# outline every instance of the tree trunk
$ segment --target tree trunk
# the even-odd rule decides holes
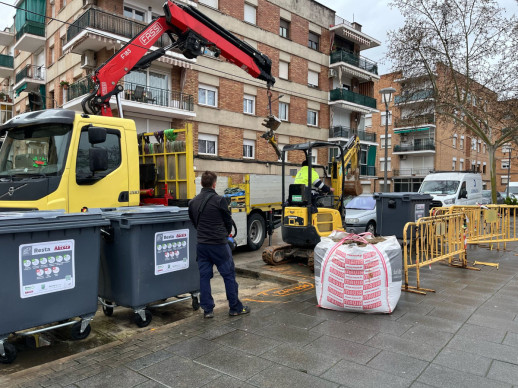
[[[488,144],[487,147],[488,148],[489,164],[490,179],[491,187],[491,193],[492,203],[496,204],[497,202],[497,189],[496,184],[497,186],[496,177],[496,160],[495,155],[496,151],[496,147],[493,145]]]

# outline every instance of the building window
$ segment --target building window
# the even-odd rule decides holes
[[[134,19],[138,21],[145,21],[145,11],[136,9],[132,7],[126,6],[123,7],[123,12],[124,16],[130,18]]]
[[[511,150],[511,146],[509,144],[505,144],[502,148],[502,152],[505,154],[509,153]]]
[[[380,158],[380,167],[381,171],[385,171],[385,160],[384,158]],[[391,171],[391,157],[387,158],[387,171]]]
[[[124,77],[124,98],[146,103],[153,103],[164,106],[169,106],[170,103],[177,103],[179,97],[176,97],[176,101],[172,100],[169,100],[170,96],[169,93],[165,93],[163,92],[170,89],[169,80],[169,76],[165,73],[160,73],[150,69],[139,71],[133,71]]]
[[[313,166],[317,164],[318,162],[318,149],[314,148],[311,152],[311,162]]]
[[[477,147],[477,152],[481,152],[481,140],[478,140]]]
[[[471,149],[475,151],[477,148],[477,143],[476,139],[471,139]]]
[[[455,157],[452,161],[452,171],[455,171],[456,169],[456,161]]]
[[[461,159],[459,165],[459,169],[460,171],[464,171],[464,160]]]
[[[385,116],[386,116],[386,112],[382,112],[380,113],[381,117],[381,125],[384,126],[386,125]],[[390,110],[388,113],[388,125],[391,125],[392,123],[392,113]]]
[[[507,159],[502,159],[501,162],[501,168],[504,169],[509,169],[509,160]]]
[[[372,114],[368,114],[366,115],[365,116],[365,127],[372,127]]]
[[[484,142],[483,147],[483,152],[485,155],[486,151],[486,145]]]
[[[198,98],[198,104],[203,105],[215,107],[217,107],[218,93],[218,92],[217,88],[210,86],[201,84],[199,85]]]
[[[460,141],[460,145],[459,147],[462,151],[464,148],[464,136],[461,136]]]
[[[288,121],[289,119],[289,104],[282,102],[280,102],[279,105],[279,117],[281,121]]]
[[[279,61],[279,78],[286,79],[286,81],[289,77],[289,62]]]
[[[501,184],[503,184],[507,185],[508,183],[508,177],[506,176],[502,176],[501,179]]]
[[[308,70],[308,86],[316,88],[318,88],[319,82],[319,73],[311,70]]]
[[[199,3],[213,8],[218,9],[218,0],[199,0]]]
[[[383,150],[385,147],[385,135],[381,135],[380,138],[380,146]],[[388,135],[387,142],[387,148],[390,149],[391,147],[391,135]]]
[[[216,135],[200,134],[198,136],[198,154],[215,155],[217,155],[217,141],[218,139]]]
[[[4,124],[5,122],[9,120],[13,117],[12,110],[12,106],[4,104],[0,104],[0,124]]]
[[[482,167],[482,170],[483,174],[486,174],[486,164],[484,163]]]
[[[308,109],[307,114],[307,124],[311,126],[317,126],[318,122],[318,112],[313,110]]]
[[[251,159],[255,158],[255,141],[251,140],[246,140],[246,138],[243,142],[243,158],[246,158]]]
[[[256,23],[256,12],[257,10],[255,6],[245,3],[244,6],[244,21],[255,25]]]
[[[453,137],[452,142],[453,140],[453,148],[457,148],[457,134],[454,134]]]
[[[255,113],[255,97],[256,96],[244,94],[243,107],[243,113],[254,115]]]
[[[308,47],[310,48],[318,51],[319,49],[319,42],[320,38],[319,35],[316,34],[312,32],[309,32],[308,39]]]
[[[280,19],[280,31],[279,35],[282,37],[289,39],[289,37],[290,23],[287,21],[283,19]]]
[[[49,48],[49,54],[50,64],[53,64],[54,62],[54,46],[53,46]]]

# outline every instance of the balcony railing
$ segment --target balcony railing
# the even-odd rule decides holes
[[[405,93],[401,95],[395,96],[395,104],[400,104],[418,101],[421,100],[429,99],[433,97],[433,89],[424,89],[426,90],[422,90],[411,93]]]
[[[434,114],[429,114],[425,115],[422,115],[414,117],[398,119],[395,120],[395,128],[410,127],[415,127],[430,124],[435,124],[435,118]]]
[[[124,86],[124,90],[121,94],[122,99],[156,105],[164,107],[169,107],[189,111],[194,111],[194,99],[192,95],[186,94],[179,91],[170,90],[146,86],[133,83],[121,81],[120,84]],[[67,101],[69,101],[86,94],[94,90],[94,82],[88,77],[79,80],[69,86],[67,97]]]
[[[90,8],[83,13],[78,19],[74,21],[67,31],[67,42],[69,42],[86,28],[92,28],[111,33],[131,39],[140,33],[149,24],[141,23],[131,19],[105,12],[95,8]],[[155,42],[154,46],[163,47],[170,45],[172,40],[166,35],[164,35]]]
[[[393,152],[403,152],[420,151],[435,150],[435,147],[434,140],[430,139],[423,139],[418,142],[416,141],[415,140],[413,144],[398,144],[394,146],[394,148]]]
[[[330,91],[330,101],[337,101],[342,100],[376,109],[376,99],[347,90],[347,89],[338,88]]]
[[[26,65],[22,70],[15,75],[15,83],[19,82],[25,78],[27,78],[39,81],[45,81],[45,67],[43,66],[31,65]]]
[[[376,170],[374,166],[362,165],[360,165],[360,175],[367,176],[375,176],[376,174]]]
[[[360,140],[372,142],[376,142],[376,133],[368,132],[360,130],[354,130],[346,126],[335,126],[329,129],[329,138],[335,138],[339,137],[348,138],[356,134],[359,136]]]
[[[0,55],[0,67],[5,67],[13,69],[14,67],[14,57],[12,56],[1,54]]]
[[[349,27],[353,27],[353,24],[350,22],[346,20],[339,16],[335,15],[335,25],[339,25],[342,24],[349,26]]]
[[[45,37],[45,25],[42,23],[31,21],[26,21],[26,23],[17,32],[15,37],[17,41],[25,34],[30,34]]]
[[[424,176],[428,175],[432,170],[433,172],[433,167],[431,168],[420,168],[416,169],[412,168],[408,169],[394,169],[393,171],[393,175],[396,176]]]
[[[331,53],[330,62],[331,64],[340,62],[344,62],[367,71],[374,74],[378,75],[378,67],[377,63],[361,56],[348,51],[342,49],[338,49]]]

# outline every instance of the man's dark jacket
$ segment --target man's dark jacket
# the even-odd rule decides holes
[[[227,244],[227,239],[232,230],[232,219],[227,200],[223,197],[216,194],[214,189],[210,188],[202,188],[201,192],[189,202],[189,216],[191,221],[197,229],[197,242],[204,244]],[[199,210],[205,198],[210,195],[213,195],[207,202],[203,211],[198,219]]]

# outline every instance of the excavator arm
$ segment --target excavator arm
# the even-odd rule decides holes
[[[151,62],[159,58],[169,50],[173,50],[181,53],[188,58],[195,58],[204,53],[206,48],[213,51],[216,56],[220,55],[235,65],[240,67],[254,77],[266,81],[268,89],[276,82],[271,73],[271,60],[265,55],[238,38],[192,6],[175,3],[169,0],[164,5],[164,15],[150,23],[145,29],[130,41],[94,72],[93,79],[96,87],[82,102],[83,111],[88,114],[99,114],[105,116],[112,116],[109,100],[113,95],[117,97],[119,112],[121,112],[119,94],[124,88],[118,83],[124,76],[132,71],[146,68],[150,66]],[[173,43],[167,47],[148,52],[158,39],[165,34],[169,35]]]
[[[360,181],[359,165],[358,161],[360,153],[360,140],[358,136],[352,137],[344,147],[345,156],[340,161],[333,160],[331,166],[331,180],[335,193],[343,193],[343,195],[351,195],[356,196],[362,194],[362,189]],[[345,171],[347,180],[342,180],[342,171]],[[342,163],[347,168],[342,169]],[[342,182],[344,182],[344,186],[342,186]]]

